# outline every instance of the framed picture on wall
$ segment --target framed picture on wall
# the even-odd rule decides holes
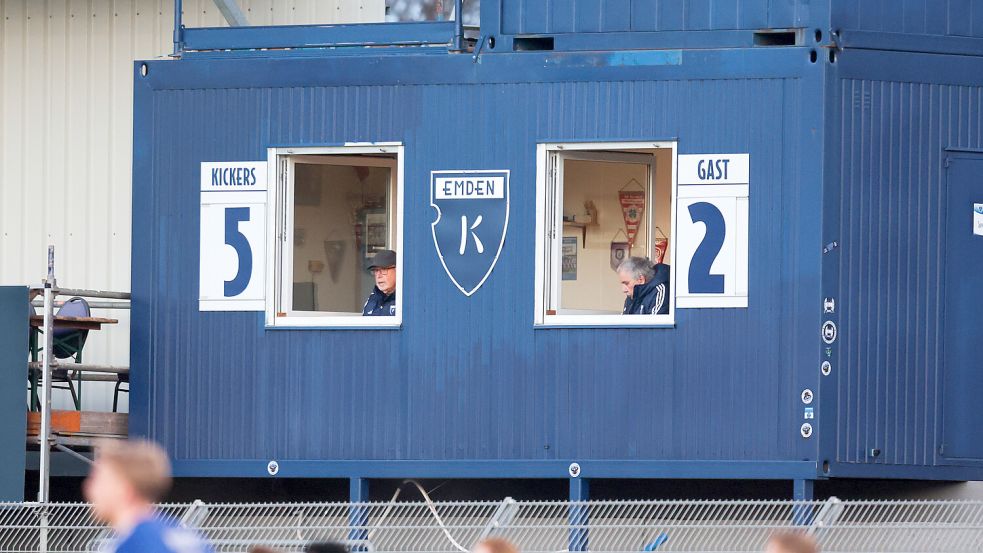
[[[368,210],[363,212],[364,243],[364,258],[370,258],[380,251],[387,249],[388,235],[388,218],[384,209]]]
[[[577,249],[578,237],[563,237],[562,246],[562,280],[577,280],[577,257],[578,253]]]

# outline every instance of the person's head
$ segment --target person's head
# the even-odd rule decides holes
[[[305,553],[349,553],[348,548],[343,544],[336,542],[319,542],[308,544],[305,548]]]
[[[819,553],[819,549],[815,540],[810,536],[800,532],[789,532],[776,533],[768,539],[765,549],[765,553]]]
[[[94,514],[98,519],[113,525],[135,512],[150,509],[152,504],[162,499],[170,488],[171,482],[170,464],[166,454],[160,446],[152,442],[143,440],[106,440],[98,445],[94,462],[83,486],[84,498],[90,503]]]
[[[375,254],[368,266],[368,270],[372,273],[374,278],[376,287],[385,294],[391,294],[395,291],[396,283],[396,252],[389,250],[382,250]]]
[[[644,284],[651,281],[655,276],[655,266],[653,262],[647,258],[641,257],[630,257],[622,261],[618,267],[617,272],[622,288],[622,292],[629,297],[633,297],[634,286]]]
[[[477,543],[472,549],[472,553],[519,553],[518,548],[509,541],[503,538],[488,538]]]

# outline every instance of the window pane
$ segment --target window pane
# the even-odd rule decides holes
[[[634,233],[629,255],[649,257],[647,225],[651,202],[648,191],[648,166],[642,164],[578,160],[564,160],[562,256],[558,276],[561,280],[561,310],[566,313],[589,312],[621,313],[625,297],[612,264],[612,244],[628,243],[628,232]],[[627,229],[619,196],[622,191],[640,195],[644,202],[637,228]]]
[[[335,312],[360,314],[364,303],[374,286],[374,278],[365,268],[367,260],[380,250],[392,249],[393,235],[391,226],[392,192],[391,168],[385,167],[308,163],[297,162],[294,173],[293,276],[293,300],[291,310],[305,312]]]

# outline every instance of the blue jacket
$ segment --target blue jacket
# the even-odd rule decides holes
[[[634,287],[632,296],[625,299],[623,314],[669,314],[669,283],[670,269],[669,265],[660,263],[655,266],[656,273],[651,281]]]
[[[140,523],[126,536],[121,538],[109,547],[108,551],[112,551],[116,553],[213,553],[213,549],[193,532],[183,528],[175,526],[171,523],[155,519],[149,519]]]
[[[378,287],[374,287],[366,302],[363,307],[363,316],[394,316],[396,313],[396,296],[395,292],[389,295],[385,295]]]

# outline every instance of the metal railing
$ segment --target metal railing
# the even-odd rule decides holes
[[[814,535],[824,552],[974,552],[983,550],[983,502],[906,501],[902,502],[842,501],[834,499],[823,502],[758,501],[634,501],[571,503],[561,502],[526,502],[507,499],[501,502],[328,504],[176,504],[160,506],[161,516],[197,530],[220,552],[246,552],[251,545],[265,545],[284,551],[301,551],[306,543],[329,540],[347,542],[355,552],[455,553],[467,550],[484,537],[503,537],[515,543],[524,553],[553,553],[571,551],[625,552],[654,551],[735,552],[760,551],[772,532],[794,529]],[[99,550],[113,534],[94,519],[86,504],[0,504],[0,552],[78,552]]]

